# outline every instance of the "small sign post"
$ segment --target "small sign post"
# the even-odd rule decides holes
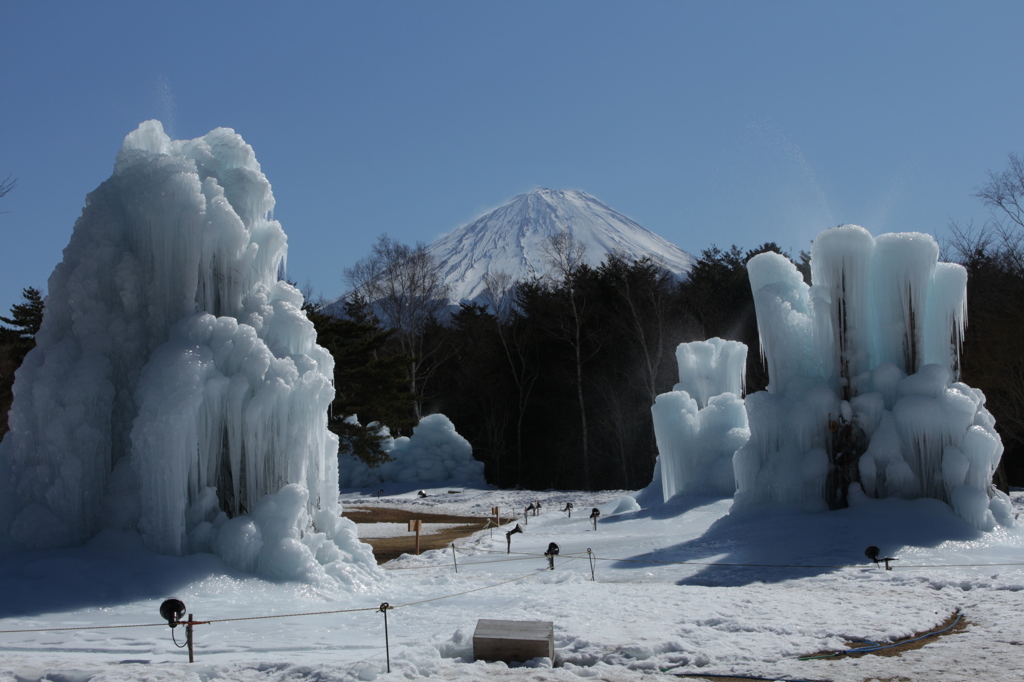
[[[422,520],[408,520],[408,529],[410,532],[415,531],[416,535],[415,542],[415,554],[420,555],[420,534],[422,526]]]

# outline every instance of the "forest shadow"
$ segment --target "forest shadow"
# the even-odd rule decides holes
[[[865,570],[885,570],[866,558],[865,549],[872,545],[880,548],[883,557],[896,555],[904,547],[933,548],[947,541],[973,542],[985,534],[956,517],[948,506],[937,500],[925,499],[913,500],[888,499],[865,501],[853,508],[828,512],[789,512],[762,508],[730,513],[716,521],[700,536],[653,552],[635,555],[614,564],[617,569],[650,569],[651,565],[667,562],[693,563],[695,566],[679,566],[680,572],[693,572],[677,580],[678,585],[719,586],[742,586],[754,583],[773,583],[828,574],[842,567],[862,565]]]

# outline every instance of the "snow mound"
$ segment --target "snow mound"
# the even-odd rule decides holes
[[[418,483],[434,483],[448,481],[455,481],[469,485],[484,485],[484,463],[473,459],[471,444],[456,431],[451,421],[443,413],[423,417],[414,429],[412,437],[400,437],[388,443],[391,460],[373,469],[350,454],[343,454],[340,459],[340,477],[342,488],[361,488],[385,482]]]

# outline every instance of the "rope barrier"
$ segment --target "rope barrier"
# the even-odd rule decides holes
[[[155,624],[138,624],[122,625],[100,626],[78,627],[50,628],[25,629],[5,630],[0,630],[0,634],[43,632],[72,631],[109,629],[134,628],[155,627],[167,627],[167,622]]]
[[[481,587],[468,590],[450,595],[446,595],[442,596],[399,605],[390,608],[401,608],[433,602],[484,590],[489,589],[517,581],[540,574],[547,569],[539,569],[533,572],[497,583]],[[559,564],[561,566],[576,560],[576,558],[572,558]]]
[[[269,619],[323,615],[358,612],[365,611],[379,611],[379,607],[364,607],[362,608],[348,609],[325,611],[297,613],[267,615],[261,616],[242,617],[218,619],[214,619],[195,624],[204,624]]]
[[[494,560],[475,562],[463,562],[462,566],[482,565],[487,564],[502,563],[529,560],[539,556],[543,559],[543,555],[530,555],[519,558]],[[412,570],[418,570],[436,568],[447,568],[446,564],[392,567],[384,567],[384,570],[389,571]]]
[[[871,567],[866,564],[850,564],[828,565],[806,564],[766,564],[723,562],[680,561],[648,559],[619,558],[599,557],[595,556],[590,557],[596,561],[604,561],[638,563],[661,565],[681,565],[768,568],[860,568]],[[1024,562],[1012,562],[1008,563],[960,564],[936,564],[932,565],[918,564],[906,564],[893,566],[894,570],[913,568],[948,568],[1024,566]],[[545,558],[544,554],[520,552],[512,552],[513,555],[519,555],[525,558]],[[574,556],[578,558],[588,557],[588,552],[563,552],[562,556]],[[488,553],[507,554],[497,550],[475,547],[473,551]],[[390,568],[384,570],[408,570],[416,568],[432,568],[437,566],[428,567],[400,567]],[[490,562],[473,562],[479,564],[521,560],[523,559],[507,559]],[[468,551],[466,547],[462,547],[463,552]],[[465,562],[461,565],[473,565]]]
[[[256,620],[327,615],[343,613],[368,612],[380,612],[383,607],[363,607],[348,609],[242,617],[213,619],[202,621],[191,621],[191,625],[199,625]],[[528,578],[541,573],[539,569],[532,572],[493,584],[456,593],[397,605],[387,605],[386,609],[391,610],[443,600],[496,587]],[[147,627],[167,627],[167,623],[151,624],[73,627],[0,630],[0,634],[7,634],[37,632],[76,631],[86,631],[108,629]],[[578,559],[571,558],[558,565],[562,566]]]

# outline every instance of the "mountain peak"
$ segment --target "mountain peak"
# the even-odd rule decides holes
[[[515,282],[539,275],[549,274],[544,249],[551,237],[565,233],[586,244],[586,262],[598,266],[610,253],[617,253],[629,259],[652,258],[680,279],[686,278],[694,260],[691,255],[609,207],[584,191],[553,189],[541,187],[518,196],[476,220],[439,238],[428,247],[439,263],[444,278],[451,287],[451,298],[455,301],[478,300],[485,290],[484,278],[489,273],[508,273]]]

